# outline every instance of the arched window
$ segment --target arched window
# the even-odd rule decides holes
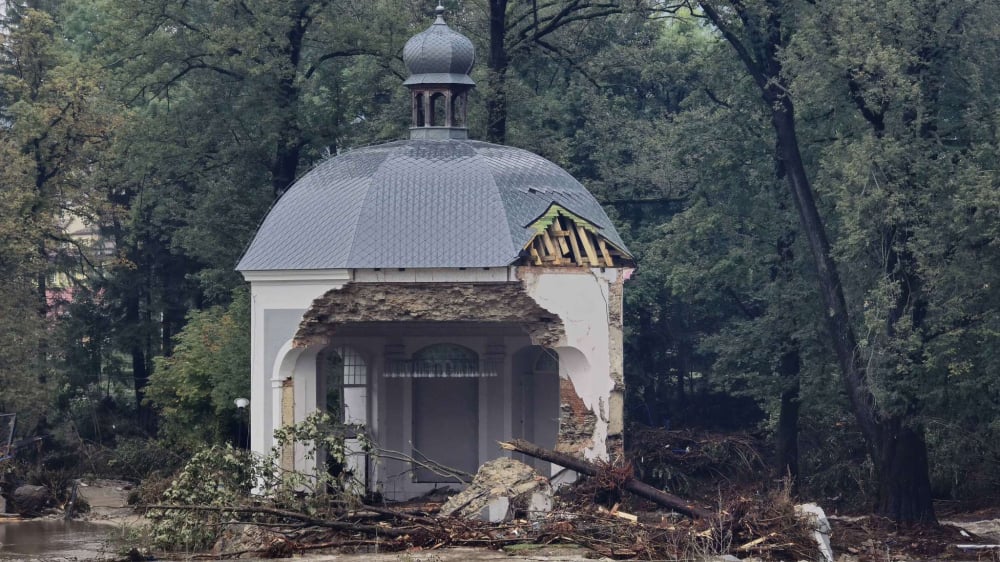
[[[414,98],[414,114],[415,122],[417,127],[422,127],[426,125],[426,121],[424,103],[424,95],[421,93],[417,93]]]
[[[450,111],[453,121],[453,126],[460,127],[465,125],[464,96],[462,95],[456,95],[451,98],[451,106]]]
[[[446,106],[446,100],[444,94],[439,93],[431,94],[430,103],[431,107],[430,126],[446,126],[446,112],[448,108]]]
[[[475,351],[457,344],[444,343],[427,346],[414,353],[412,360],[412,377],[476,377],[480,376],[478,355]]]
[[[366,406],[367,366],[363,357],[354,349],[342,346],[327,348],[318,357],[319,365],[317,385],[317,406],[329,414],[335,419],[350,424],[365,424]]]
[[[533,370],[536,373],[558,373],[559,367],[557,351],[545,348],[539,348],[538,354],[534,361]]]

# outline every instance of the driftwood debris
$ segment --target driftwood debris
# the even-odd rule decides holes
[[[533,519],[520,516],[499,523],[435,515],[440,512],[439,504],[429,502],[373,505],[358,503],[332,502],[328,508],[306,513],[273,506],[256,504],[232,506],[204,505],[144,505],[152,519],[162,518],[168,510],[188,510],[192,519],[221,530],[211,554],[202,558],[231,558],[249,554],[266,557],[318,549],[370,547],[386,552],[455,546],[499,548],[508,545],[566,543],[580,545],[613,559],[683,559],[695,549],[723,548],[734,554],[764,554],[775,559],[814,559],[817,549],[809,525],[796,515],[788,497],[778,492],[764,496],[755,494],[724,498],[718,518],[698,517],[697,512],[711,514],[699,506],[681,505],[693,516],[689,519],[641,517],[621,511],[619,503],[607,508],[595,502],[594,496],[581,490],[605,481],[613,481],[616,489],[627,488],[623,482],[628,472],[573,459],[564,464],[584,474],[595,474],[554,504],[553,510]],[[246,532],[250,526],[266,532]],[[562,464],[565,459],[549,461]]]
[[[212,511],[222,513],[252,513],[269,515],[296,520],[309,525],[343,531],[349,531],[389,537],[400,537],[412,533],[418,529],[414,527],[395,527],[376,525],[369,525],[345,521],[329,520],[312,517],[303,513],[261,506],[251,506],[243,507],[235,506],[229,507],[197,505],[147,505],[146,510]]]
[[[623,488],[639,496],[692,518],[709,519],[715,517],[712,512],[682,498],[657,489],[631,477],[625,481]],[[599,474],[600,468],[591,462],[540,447],[523,439],[516,439],[512,441],[498,443],[502,449],[518,452],[571,469],[588,476],[595,476]]]
[[[64,520],[70,520],[73,516],[75,509],[78,496],[79,481],[74,482],[70,497],[66,504],[64,515]]]

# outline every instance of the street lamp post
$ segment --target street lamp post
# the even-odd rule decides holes
[[[234,403],[238,410],[239,414],[239,429],[238,446],[245,449],[249,449],[249,441],[247,417],[248,417],[247,410],[250,400],[246,398],[241,397],[235,399]]]

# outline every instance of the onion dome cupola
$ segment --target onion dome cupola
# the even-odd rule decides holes
[[[412,109],[411,139],[422,139],[467,138],[467,93],[476,85],[469,75],[475,60],[475,50],[471,41],[465,36],[451,29],[444,21],[444,8],[439,4],[436,9],[437,19],[428,29],[412,37],[404,46],[403,60],[411,76],[403,83],[411,90]]]

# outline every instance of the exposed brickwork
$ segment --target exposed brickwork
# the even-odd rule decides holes
[[[294,386],[293,381],[290,377],[282,382],[281,397],[281,426],[286,427],[294,424]],[[286,470],[294,470],[294,446],[290,443],[286,443],[282,448],[281,453],[280,466]]]
[[[623,372],[623,298],[624,270],[618,270],[616,280],[608,285],[609,339],[609,362],[610,376],[615,383],[608,400],[608,439],[606,444],[608,452],[611,457],[624,455],[623,442],[624,420],[624,400],[625,392]]]
[[[587,407],[577,393],[571,380],[567,378],[560,378],[560,414],[559,427],[556,448],[558,452],[581,456],[584,450],[594,445],[593,437],[597,422],[597,415]]]

